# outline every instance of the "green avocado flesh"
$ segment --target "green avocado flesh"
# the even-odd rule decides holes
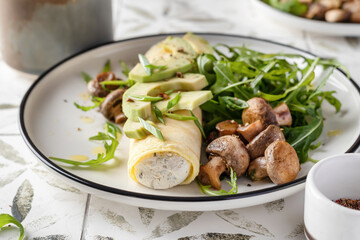
[[[166,69],[153,69],[151,76],[145,71],[143,66],[139,63],[131,70],[129,74],[129,78],[138,82],[153,82],[162,80],[168,78],[172,77],[178,72],[187,72],[193,68],[197,54],[190,44],[186,41],[180,38],[176,37],[168,37],[163,41],[151,47],[145,55],[151,64],[159,66],[166,66]]]
[[[129,100],[129,96],[140,95],[152,96],[156,96],[160,93],[163,93],[169,90],[180,91],[196,91],[200,90],[208,85],[206,78],[200,74],[187,73],[183,75],[183,78],[172,78],[167,81],[163,81],[150,83],[137,83],[126,91],[123,97],[122,109],[127,118],[133,121],[138,121],[138,117],[145,119],[153,119],[152,111],[151,102],[134,101]]]
[[[192,91],[188,92],[181,92],[181,97],[179,101],[175,106],[170,109],[170,111],[183,110],[192,110],[209,100],[213,98],[211,91]],[[140,122],[128,119],[125,124],[123,129],[126,136],[130,138],[140,139],[146,137],[148,133],[141,125]],[[168,102],[175,97],[179,93],[173,93],[169,95],[169,99],[157,102],[155,104],[161,112],[166,112]],[[156,115],[152,114],[153,121],[156,121]]]
[[[192,33],[187,33],[187,34],[183,36],[183,39],[187,41],[192,47],[196,52],[198,54],[204,53],[207,54],[213,54],[214,52],[213,48],[211,46],[206,40],[199,36]]]

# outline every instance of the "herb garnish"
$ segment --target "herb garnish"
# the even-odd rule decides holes
[[[153,106],[152,104],[153,110],[155,114],[155,115],[159,121],[165,125],[165,122],[163,118],[163,115],[160,109],[153,104]]]
[[[151,64],[150,63],[148,59],[147,59],[145,55],[139,54],[138,55],[139,61],[142,66],[147,74],[150,75],[152,75],[152,70],[155,69],[159,69],[161,70],[166,68],[165,64],[164,66],[158,66]]]
[[[172,113],[166,112],[165,111],[164,115],[169,118],[176,120],[184,121],[189,120],[197,120],[197,117],[195,116],[186,116]]]
[[[122,72],[127,78],[128,76],[130,71],[127,65],[124,61],[120,60],[119,61],[119,62],[121,65],[123,69]]]
[[[98,153],[97,158],[85,162],[81,162],[72,160],[53,157],[48,157],[53,160],[58,161],[72,165],[79,166],[94,166],[99,165],[110,160],[114,158],[116,148],[118,146],[121,135],[121,130],[115,125],[111,123],[107,122],[106,121],[105,130],[105,134],[104,132],[100,132],[95,136],[89,138],[89,140],[99,141],[103,141],[104,146],[105,150],[105,153]],[[110,144],[108,143],[110,140]]]
[[[85,82],[88,83],[93,79],[90,75],[85,72],[81,72],[81,74]]]
[[[200,123],[197,118],[194,120],[194,122],[200,131],[202,135],[203,138],[206,139],[206,136],[201,124]],[[190,114],[194,117],[196,117],[192,111],[190,111]]]
[[[121,86],[125,86],[129,84],[129,82],[128,81],[116,80],[112,80],[110,81],[103,81],[99,83],[102,85],[112,85]]]
[[[150,123],[146,121],[140,117],[138,117],[139,121],[144,128],[153,135],[163,141],[165,141],[163,136],[161,132],[158,128],[154,126]]]
[[[80,109],[85,112],[95,108],[99,106],[103,102],[105,98],[91,96],[91,101],[95,104],[91,106],[82,106],[75,102],[74,103],[75,106],[79,109]]]
[[[102,72],[111,72],[111,64],[110,60],[107,60],[102,70]]]
[[[166,110],[167,111],[169,110],[177,104],[178,104],[178,103],[180,100],[181,96],[181,92],[179,92],[175,97],[168,102]]]
[[[0,214],[0,229],[4,227],[4,226],[8,224],[13,224],[20,228],[19,229],[20,233],[19,240],[22,240],[24,237],[25,231],[24,233],[24,228],[20,222],[16,219],[10,215],[8,214]]]
[[[236,174],[230,166],[230,181],[226,180],[226,182],[230,185],[231,189],[228,191],[227,191],[223,189],[217,191],[211,190],[210,191],[211,186],[209,185],[205,186],[201,184],[199,180],[197,180],[197,184],[198,183],[200,188],[203,193],[209,195],[213,196],[228,195],[237,194],[238,191],[237,186],[237,178]]]
[[[155,97],[143,95],[130,95],[129,98],[133,100],[141,101],[150,102],[155,102],[160,101],[164,99],[163,97]]]

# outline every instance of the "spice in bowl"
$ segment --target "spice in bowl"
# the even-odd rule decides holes
[[[335,202],[340,205],[345,207],[357,210],[360,210],[360,200],[356,200],[343,198],[341,198],[335,201]]]

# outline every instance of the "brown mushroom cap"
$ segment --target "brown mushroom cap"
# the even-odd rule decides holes
[[[288,143],[284,141],[276,141],[269,145],[265,152],[265,156],[267,164],[267,171],[268,175],[272,181],[276,184],[283,184],[291,181],[295,179],[300,170],[300,166],[298,157],[296,152],[294,148]]]
[[[342,8],[342,9],[352,13],[360,13],[360,1],[351,1],[343,3]]]
[[[220,176],[226,169],[226,165],[222,157],[218,156],[212,156],[207,164],[200,166],[200,170],[198,176],[199,181],[204,185],[210,185],[214,188],[218,190],[221,189],[221,185]]]
[[[227,174],[231,173],[230,172],[230,167],[235,171],[238,178],[245,173],[249,165],[250,159],[249,155],[244,144],[237,136],[231,135],[226,135],[216,139],[209,144],[206,149],[207,154],[214,155],[222,157],[226,164],[227,170]]]
[[[292,118],[291,113],[286,103],[284,102],[282,102],[282,103],[275,107],[273,110],[275,114],[277,121],[280,127],[281,126],[291,126],[292,124]]]
[[[332,9],[336,9],[340,8],[341,4],[342,4],[342,0],[317,0],[317,2],[325,7],[326,7],[327,10]]]
[[[280,128],[274,125],[271,125],[268,127],[254,138],[246,147],[250,156],[251,159],[254,159],[264,155],[264,153],[267,147],[272,143],[277,140],[280,140],[285,141],[285,138]]]
[[[216,129],[219,131],[220,135],[221,136],[226,135],[230,135],[235,134],[237,129],[239,125],[238,123],[233,120],[227,120],[220,122],[216,124]]]
[[[105,117],[111,121],[113,121],[118,124],[123,123],[126,119],[126,118],[122,111],[122,99],[123,95],[126,90],[127,89],[118,89],[114,91],[107,95],[103,102],[100,106],[100,111]]]
[[[315,2],[310,5],[306,14],[305,17],[311,19],[317,19],[321,20],[324,19],[325,15],[325,13],[327,9],[326,7],[317,2]]]
[[[89,94],[96,97],[103,97],[107,96],[108,93],[109,95],[110,90],[114,90],[118,87],[117,86],[111,85],[105,85],[103,89],[103,87],[100,83],[103,81],[107,81],[116,80],[115,74],[111,72],[103,72],[99,74],[98,74],[96,78],[90,81],[87,86]]]
[[[354,23],[360,23],[360,10],[359,12],[355,12],[351,14],[350,21]]]
[[[243,110],[242,117],[243,124],[250,124],[258,120],[260,120],[264,126],[265,127],[266,127],[270,125],[278,125],[275,114],[274,113],[272,108],[266,100],[262,98],[256,97],[250,99],[246,102],[250,105],[249,106],[248,108]]]
[[[251,180],[256,181],[262,180],[268,176],[267,171],[267,165],[265,157],[259,157],[254,160],[250,162],[249,167],[247,171],[247,175],[249,176]]]
[[[264,127],[261,121],[259,120],[256,121],[250,124],[243,126],[239,125],[236,131],[239,134],[243,137],[249,142],[254,138],[262,131],[264,130]]]

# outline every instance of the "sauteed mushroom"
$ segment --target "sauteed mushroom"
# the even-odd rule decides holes
[[[92,96],[99,97],[104,97],[108,95],[110,91],[110,90],[114,90],[119,86],[109,85],[105,85],[103,89],[103,87],[100,83],[100,82],[105,81],[109,81],[116,80],[115,74],[111,72],[103,72],[99,74],[98,74],[96,78],[90,81],[87,86],[88,90],[88,91]]]
[[[248,167],[250,159],[245,146],[238,136],[232,135],[226,135],[218,138],[211,142],[207,147],[206,151],[209,156],[209,162],[206,164],[200,167],[198,178],[202,184],[206,185],[210,184],[213,188],[217,189],[221,189],[221,183],[219,178],[222,173],[225,172],[229,175],[231,167],[238,177],[239,177],[245,173]]]
[[[250,124],[258,120],[260,120],[262,124],[263,124],[265,128],[270,125],[278,125],[275,114],[274,114],[273,110],[269,104],[265,99],[257,97],[255,97],[250,99],[246,102],[250,105],[249,106],[248,108],[243,110],[242,117],[243,123],[246,124]]]
[[[268,127],[254,138],[246,147],[250,156],[251,159],[255,159],[255,158],[263,156],[266,149],[271,143],[277,140],[280,140],[285,141],[285,138],[280,128],[274,125],[271,125]]]
[[[247,171],[247,175],[249,176],[251,180],[256,181],[261,180],[267,177],[268,177],[267,168],[267,163],[265,157],[259,157],[250,162],[249,167]]]
[[[268,175],[272,181],[276,184],[283,184],[291,181],[295,179],[301,168],[299,162],[297,154],[294,148],[287,142],[278,140],[269,145],[265,152],[265,156],[267,165],[267,171]]]
[[[216,129],[219,131],[220,135],[221,136],[226,135],[230,135],[235,134],[237,129],[239,125],[238,123],[233,120],[226,120],[221,122],[216,125]]]
[[[264,127],[260,120],[258,120],[250,124],[243,126],[239,125],[236,131],[236,132],[242,136],[249,142],[254,138],[262,131],[264,130]]]
[[[118,89],[114,91],[107,95],[104,101],[100,106],[100,111],[105,117],[111,121],[113,121],[118,124],[125,122],[127,118],[126,117],[123,113],[122,110],[122,99],[123,95],[126,90],[127,89]]]
[[[285,104],[284,102],[280,104],[273,109],[279,126],[291,126],[292,124],[292,117],[289,109],[286,103]]]

